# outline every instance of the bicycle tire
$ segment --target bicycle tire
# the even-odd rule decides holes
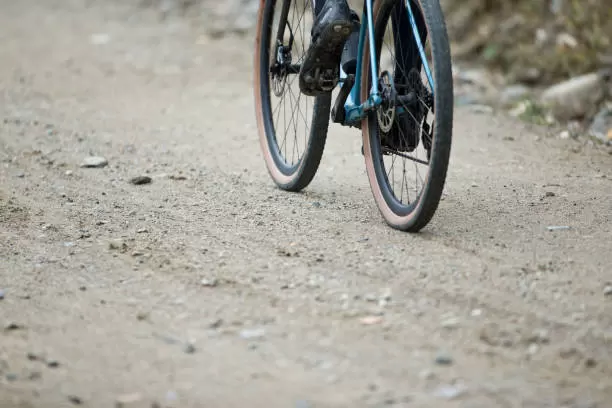
[[[413,11],[422,13],[428,36],[431,42],[431,51],[433,62],[433,107],[435,105],[432,142],[430,147],[429,168],[425,177],[423,189],[414,201],[406,205],[399,203],[390,190],[389,182],[384,165],[376,112],[370,112],[361,124],[366,169],[372,193],[379,211],[387,224],[396,229],[408,232],[418,232],[430,222],[438,208],[445,185],[451,150],[454,101],[450,49],[444,18],[438,0],[412,0]],[[382,0],[375,2],[373,13],[375,32],[376,49],[380,51],[384,29],[397,0]],[[371,85],[369,44],[366,39],[362,62],[363,72],[361,86],[362,101],[368,98]]]
[[[310,184],[318,170],[325,146],[329,123],[331,104],[331,93],[320,95],[313,97],[314,102],[304,154],[296,163],[288,164],[286,158],[282,154],[282,145],[279,147],[278,134],[284,129],[277,129],[274,123],[273,111],[271,105],[271,82],[270,75],[271,57],[270,46],[274,36],[273,21],[277,0],[265,0],[260,8],[258,16],[257,31],[255,42],[254,75],[254,86],[255,108],[260,145],[264,160],[269,174],[277,186],[284,190],[298,192]],[[291,6],[292,0],[281,0],[282,6],[287,8]],[[309,98],[300,93],[296,98],[300,97]],[[297,1],[293,5],[297,8]]]

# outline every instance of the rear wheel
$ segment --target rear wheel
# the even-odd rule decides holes
[[[379,0],[374,2],[375,47],[378,53],[376,59],[379,72],[376,79],[383,97],[383,104],[375,111],[370,112],[362,123],[362,130],[366,168],[372,192],[377,205],[386,222],[394,228],[416,233],[429,223],[437,209],[445,183],[451,148],[453,113],[453,88],[449,44],[440,4],[437,0],[409,0],[415,25],[420,34],[426,61],[420,57],[410,21],[408,9],[404,0]],[[372,85],[369,45],[365,44],[363,57],[362,98],[367,98]]]
[[[310,42],[310,27],[312,23],[312,13],[310,1],[294,0],[266,0],[259,10],[254,67],[254,94],[260,144],[268,171],[277,186],[287,191],[300,191],[312,181],[318,169],[324,148],[329,124],[331,97],[331,93],[309,98],[300,92],[298,80],[300,65],[303,61]]]

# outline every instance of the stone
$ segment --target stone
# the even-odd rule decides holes
[[[604,143],[612,144],[612,103],[610,103],[605,106],[597,113],[592,122],[589,128],[589,135]]]
[[[241,330],[239,334],[241,338],[249,340],[256,339],[260,339],[264,337],[265,335],[265,329],[261,328],[256,328],[252,329],[247,329]]]
[[[504,106],[508,106],[513,105],[527,98],[531,95],[531,89],[525,85],[517,84],[515,85],[511,85],[507,87],[502,90],[499,96],[500,103]]]
[[[555,118],[562,120],[569,120],[582,118],[588,113],[591,108],[603,100],[604,94],[604,76],[598,72],[588,74],[573,78],[567,81],[559,83],[545,90],[542,94],[540,98],[541,103],[550,109]]]
[[[137,176],[130,179],[130,183],[136,185],[140,185],[149,184],[152,182],[152,178],[148,176]]]
[[[447,366],[453,364],[453,359],[451,355],[447,353],[443,352],[439,352],[436,356],[434,360],[437,365],[443,365]]]
[[[81,167],[88,168],[100,168],[104,167],[108,165],[108,162],[106,158],[99,156],[89,156],[91,157],[86,157],[81,164]]]
[[[150,405],[142,398],[141,394],[137,393],[128,394],[122,395],[116,398],[115,403],[115,408],[141,408],[150,407]]]

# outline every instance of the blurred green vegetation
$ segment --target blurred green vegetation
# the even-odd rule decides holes
[[[549,0],[545,1],[523,0],[470,0],[463,2],[448,0],[442,0],[454,54],[457,59],[478,61],[509,76],[512,81],[527,83],[548,84],[574,76],[594,71],[611,62],[612,56],[612,0]]]

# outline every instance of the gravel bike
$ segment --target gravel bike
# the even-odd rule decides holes
[[[287,191],[300,191],[310,183],[318,169],[324,148],[330,121],[362,130],[362,152],[373,197],[383,218],[392,228],[416,233],[429,223],[438,207],[445,184],[451,149],[453,114],[453,88],[450,49],[445,23],[439,0],[365,0],[358,30],[357,58],[355,69],[346,71],[342,65],[331,88],[335,91],[309,97],[300,93],[297,78],[310,38],[312,12],[309,0],[261,0],[255,41],[254,94],[260,144],[269,174],[278,187]],[[405,40],[417,47],[418,59],[408,61]],[[414,175],[407,174],[414,169]]]

